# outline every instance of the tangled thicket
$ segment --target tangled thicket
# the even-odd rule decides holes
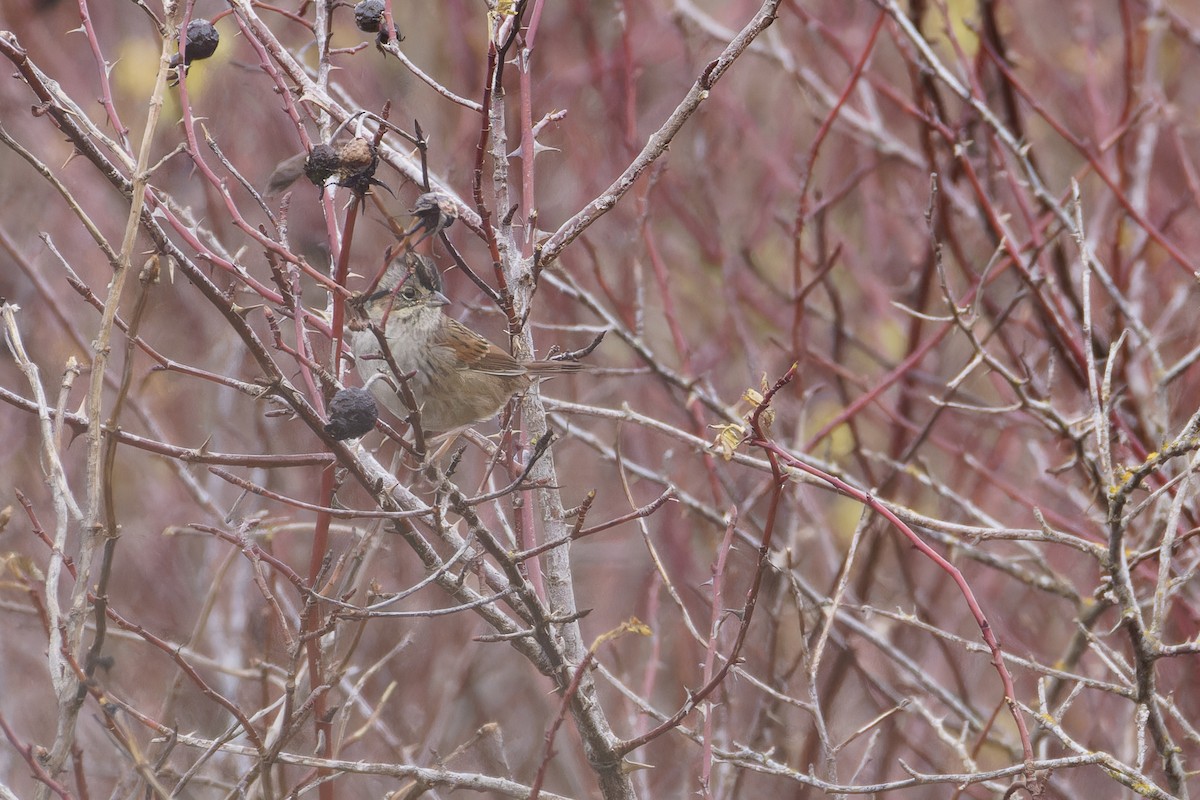
[[[1188,797],[1200,757],[1198,525],[1200,375],[1195,253],[1200,252],[1200,14],[1159,2],[741,0],[333,2],[29,3],[0,10],[0,53],[12,77],[0,84],[0,285],[7,356],[0,364],[4,581],[0,595],[0,797],[680,797],[757,798],[767,793],[963,797]],[[430,255],[443,271],[451,312],[525,360],[572,352],[588,370],[543,384],[446,448],[390,415],[359,441],[326,430],[333,393],[358,381],[342,346],[348,301],[409,247]],[[179,30],[195,31],[194,53],[180,52]]]

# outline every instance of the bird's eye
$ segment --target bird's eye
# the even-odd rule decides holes
[[[407,286],[402,289],[400,293],[403,298],[407,300],[411,300],[415,299],[417,292],[415,287],[411,286]]]

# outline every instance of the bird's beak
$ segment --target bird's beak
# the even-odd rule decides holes
[[[442,307],[450,304],[449,299],[440,291],[433,291],[426,302],[429,307]]]

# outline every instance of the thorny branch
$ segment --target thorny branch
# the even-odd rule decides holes
[[[0,509],[4,693],[0,722],[17,774],[0,778],[1,796],[408,797],[439,790],[509,797],[757,797],[777,793],[1062,797],[1103,790],[1182,799],[1195,793],[1200,711],[1195,690],[1200,402],[1193,266],[1200,196],[1194,88],[1200,33],[1185,14],[1153,1],[1040,9],[999,4],[733,2],[707,12],[688,0],[551,4],[536,0],[410,9],[384,1],[377,31],[354,4],[235,1],[211,19],[221,37],[215,57],[188,62],[177,31],[210,9],[190,4],[90,4],[0,11],[0,54],[15,74],[1,107],[0,161],[10,189],[0,227],[7,360],[0,365],[7,472],[21,509]],[[333,392],[357,384],[343,305],[408,248],[429,255],[442,270],[448,313],[521,359],[579,359],[581,372],[530,385],[499,416],[456,438],[427,435],[409,376],[392,369],[411,413],[344,442],[324,428]],[[359,137],[379,154],[373,179],[349,191],[336,171],[318,188],[298,170],[316,142],[339,146]],[[409,236],[416,197],[432,191],[451,209],[434,236]],[[49,32],[72,29],[89,57],[67,58]]]

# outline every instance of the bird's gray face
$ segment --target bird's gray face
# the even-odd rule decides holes
[[[441,309],[450,302],[442,292],[441,274],[431,260],[410,251],[406,253],[402,262],[391,266],[380,281],[375,292],[352,301],[358,313],[352,313],[350,323],[351,330],[364,330],[368,324],[383,326],[386,319],[388,329],[397,324],[425,329],[435,326],[441,319]]]
[[[441,314],[440,308],[450,303],[442,292],[420,280],[418,274],[401,272],[397,277],[404,280],[398,289],[385,278],[379,290],[365,298],[364,307],[370,320],[378,324],[386,317],[390,320],[395,319],[401,321],[434,317]]]

